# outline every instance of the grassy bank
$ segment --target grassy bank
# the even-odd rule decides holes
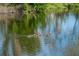
[[[30,3],[28,4],[23,4],[23,7],[22,7],[24,11],[25,14],[27,14],[27,12],[30,13],[41,13],[39,12],[48,13],[53,12],[57,13],[66,12],[70,12],[68,11],[75,12],[73,11],[79,12],[78,9],[79,11],[79,4],[75,3],[77,4],[70,3],[72,4],[62,3],[54,3],[56,4],[52,3],[54,4],[49,3],[51,4],[47,3],[48,4],[42,3],[44,4],[40,3],[41,4],[35,3],[31,3],[33,4]]]
[[[0,6],[7,7],[5,8],[10,7],[15,7],[16,9],[16,7],[20,9],[21,11],[22,9],[24,14],[33,13],[31,14],[40,13],[46,13],[44,14],[54,12],[56,13],[69,12],[79,12],[78,9],[79,11],[79,4],[77,3],[25,3],[23,4],[19,3],[21,4],[15,3],[16,4],[10,3],[6,3],[8,4],[0,4]]]

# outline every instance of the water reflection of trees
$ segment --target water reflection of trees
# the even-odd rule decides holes
[[[50,25],[51,23],[49,22],[52,22],[52,25],[54,22],[55,27],[54,28],[54,32],[53,32],[55,36],[57,37],[53,38],[52,35],[47,36],[49,37],[45,36],[45,41],[45,42],[49,43],[49,46],[53,47],[51,48],[55,47],[55,41],[58,39],[59,39],[59,34],[61,34],[61,28],[62,22],[64,22],[68,16],[68,14],[66,13],[59,13],[55,14],[57,13],[54,14],[54,18],[49,18],[51,17],[50,14],[46,21],[45,16],[45,14],[39,13],[41,14],[37,14],[35,15],[29,14],[23,15],[23,17],[19,19],[18,17],[18,19],[14,19],[10,21],[11,22],[7,24],[6,27],[7,27],[6,30],[6,34],[4,43],[3,48],[3,55],[9,55],[9,53],[7,52],[9,48],[8,45],[9,45],[9,41],[11,40],[13,43],[12,44],[13,52],[12,50],[14,56],[15,55],[22,55],[20,54],[25,53],[27,55],[36,55],[36,54],[40,49],[40,44],[39,37],[33,37],[29,38],[25,37],[19,37],[19,35],[27,35],[33,34],[39,31],[37,31],[37,30],[40,25],[41,30],[42,28],[42,33],[45,35],[46,34],[45,29],[46,31],[46,27],[48,24],[48,33],[52,32],[51,31],[51,26]],[[74,53],[77,53],[75,51],[75,47],[78,48],[78,45],[77,45],[73,47],[68,46],[70,47],[67,47],[67,52],[66,50],[67,54],[68,55],[79,55]],[[79,17],[77,13],[73,15],[75,15],[76,16],[76,20],[74,25],[72,33],[73,32],[75,31],[76,24],[78,20],[77,19],[79,19]],[[10,40],[9,38],[9,34],[13,35],[12,36]],[[72,48],[73,50],[72,49],[73,53],[68,52],[69,50],[70,52]],[[61,45],[61,41],[60,39],[60,43]],[[56,39],[56,40],[54,40],[52,39]],[[17,33],[18,35],[16,35]]]
[[[9,25],[9,21],[10,21],[10,19],[14,19],[14,17],[9,17],[9,16],[13,16],[13,14],[12,15],[11,14],[0,14],[0,16],[2,16],[1,19],[4,25],[3,27],[4,27],[3,35],[4,34],[4,42],[3,42],[3,46],[2,49],[4,50],[2,51],[3,52],[2,55],[4,55],[6,56],[9,55],[9,52],[8,52],[9,48],[8,47],[9,47],[9,42],[10,40],[9,40],[9,35],[8,35],[8,25]],[[3,16],[2,15],[3,15]],[[5,19],[5,20],[4,20]],[[9,21],[8,20],[9,20]]]
[[[68,17],[69,13],[68,14],[62,14],[62,13],[61,14],[55,14],[54,18],[53,19],[55,20],[52,23],[54,22],[55,25],[55,34],[54,35],[56,35],[55,39],[56,39],[57,42],[57,39],[59,40],[60,39],[60,45],[62,40],[61,38],[59,38],[59,36],[58,35],[61,35],[61,27],[62,27],[62,22],[64,22],[66,18]],[[76,13],[76,14],[72,14],[75,15],[75,18],[76,19],[72,30],[72,34],[71,35],[69,35],[69,38],[68,38],[69,40],[68,41],[70,42],[70,46],[65,49],[73,49],[73,52],[72,53],[70,53],[71,52],[71,50],[69,50],[70,51],[69,53],[70,53],[70,55],[78,55],[78,53],[77,52],[75,52],[75,50],[76,48],[75,47],[77,47],[77,51],[78,51],[78,45],[74,46],[74,40],[78,37],[77,33],[75,33],[76,32],[77,28],[76,28],[77,23],[79,20],[78,20],[78,14]],[[48,20],[49,22],[51,22],[50,20],[50,16]],[[49,25],[49,27],[51,28],[50,26],[52,25]],[[50,29],[49,29],[49,32],[50,32]],[[71,48],[71,45],[73,45]],[[54,33],[54,32],[53,32]],[[76,35],[77,35],[77,36]],[[53,38],[53,37],[52,37]],[[71,37],[71,38],[70,38]],[[50,38],[49,38],[50,39]],[[77,40],[76,40],[77,41]],[[54,41],[55,42],[55,41]],[[62,48],[62,47],[61,47]],[[66,53],[66,52],[65,53]]]
[[[39,47],[39,42],[38,38],[33,38],[35,37],[31,38],[27,39],[29,38],[20,38],[20,41],[19,39],[21,46],[23,54],[24,53],[26,53],[26,55],[36,55],[36,52],[38,52],[40,48]]]
[[[78,56],[79,54],[79,39],[74,39],[77,41],[71,44],[72,43],[68,43],[68,44],[65,49],[64,51],[64,55],[71,56]]]
[[[75,17],[76,18],[75,23],[73,27],[73,32],[75,31],[76,24],[79,20],[79,13],[74,13]],[[75,33],[73,33],[73,34],[74,34]]]
[[[13,34],[13,37],[16,37],[13,39],[14,44],[15,48],[14,46],[14,54],[17,55],[17,53],[18,53],[16,49],[17,49],[18,46],[17,45],[20,45],[21,51],[22,49],[21,53],[25,52],[26,50],[27,54],[32,55],[36,53],[36,51],[38,51],[40,46],[39,43],[40,45],[38,38],[33,37],[35,38],[31,37],[32,38],[23,37],[19,37],[20,34],[20,36],[23,35],[31,35],[35,33],[36,32],[38,32],[36,30],[38,25],[38,21],[36,17],[35,19],[32,15],[32,17],[27,15],[25,15],[20,19],[22,20],[18,20],[16,19],[12,21],[11,22],[9,26],[9,33]],[[17,34],[19,35],[16,35]],[[14,35],[15,35],[16,36],[14,36]],[[19,39],[16,39],[17,38]],[[18,40],[18,41],[17,42],[17,40]],[[18,43],[19,44],[17,44],[17,43]]]

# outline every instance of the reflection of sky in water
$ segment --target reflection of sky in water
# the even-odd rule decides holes
[[[8,48],[8,53],[11,57],[13,55],[13,51],[12,53],[13,49],[12,44],[13,42],[11,38],[10,37],[8,46],[9,50]]]
[[[46,56],[55,55],[64,55],[65,48],[67,47],[69,43],[72,44],[77,41],[73,39],[77,39],[79,34],[79,21],[76,22],[76,19],[74,15],[73,14],[69,14],[68,18],[67,16],[66,19],[60,20],[62,19],[58,18],[57,21],[56,20],[53,16],[52,13],[50,17],[50,15],[46,17],[46,21],[47,21],[46,25],[47,26],[42,29],[41,25],[42,27],[41,23],[39,27],[38,25],[38,29],[37,29],[39,33],[40,31],[41,35],[39,38],[40,42],[40,51],[35,54],[38,55],[48,55]],[[3,48],[2,50],[3,46],[3,38],[4,40],[3,36],[3,33],[4,29],[3,31],[2,26],[0,23],[0,55],[1,55]],[[13,42],[11,38],[13,37],[10,37],[8,41],[8,49],[9,47],[8,52],[9,55],[13,55],[13,45],[12,47]],[[58,33],[57,28],[56,26],[59,26],[57,27],[61,29],[60,30]],[[23,55],[28,55],[26,53],[24,54],[20,54]],[[50,33],[48,36],[47,33]],[[58,23],[58,25],[55,24]],[[73,29],[74,27],[74,31]]]
[[[62,20],[62,23],[60,19],[57,19],[58,23],[57,27],[58,25],[61,29],[61,32],[59,33],[56,32],[56,21],[51,21],[54,20],[49,17],[46,19],[48,19],[47,22],[48,22],[44,30],[41,29],[41,27],[38,27],[38,32],[39,32],[43,35],[40,37],[41,47],[40,55],[63,55],[64,53],[64,51],[65,47],[69,44],[67,43],[71,43],[72,41],[72,43],[76,41],[77,40],[73,40],[73,39],[77,39],[77,38],[79,31],[79,27],[78,29],[79,24],[77,20],[77,23],[76,20],[76,19],[74,15],[71,14],[68,16],[69,17],[64,20]],[[47,44],[46,41],[47,37],[45,37],[45,33],[48,32],[52,33],[48,39]],[[56,42],[54,43],[55,45],[56,46],[51,48],[49,45],[51,45],[52,41]],[[74,31],[75,32],[73,35],[73,30],[75,22],[76,23]],[[58,22],[58,20],[59,20],[59,21]],[[57,34],[56,35],[56,33],[57,33]],[[51,42],[48,42],[49,41]]]
[[[5,24],[2,23],[4,22],[0,23],[0,55],[3,55],[4,47],[3,45],[6,43],[3,42],[7,41],[5,39],[7,38],[4,37],[5,31]],[[7,54],[9,55],[13,55],[12,49],[12,45],[13,41],[10,39],[12,38],[8,39],[8,46]],[[6,47],[6,49],[7,49],[7,48]],[[6,44],[6,45],[7,45],[7,44]]]
[[[2,53],[3,41],[4,37],[3,39],[3,33],[2,24],[0,24],[0,56]]]
[[[2,41],[3,37],[1,33],[0,34],[0,50],[2,46],[2,45],[3,41],[2,43],[3,39]]]

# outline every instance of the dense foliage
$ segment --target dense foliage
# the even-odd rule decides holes
[[[74,3],[69,4],[65,3],[56,3],[50,4],[52,3],[48,4],[42,3],[44,4],[40,3],[42,4],[34,3],[31,4],[31,3],[28,4],[23,4],[23,10],[26,12],[33,13],[31,12],[37,13],[42,12],[46,13],[53,12],[59,13],[63,12],[67,12],[76,10],[78,13],[79,8],[79,4],[78,3],[74,4]]]
[[[66,12],[71,12],[75,11],[78,12],[79,8],[79,4],[77,3],[23,3],[25,4],[18,3],[12,4],[14,3],[9,3],[5,4],[0,4],[0,6],[18,6],[19,7],[20,5],[21,9],[21,11],[22,9],[25,14],[30,13],[35,13],[33,14],[42,12],[46,14],[47,13],[53,12],[57,13]]]

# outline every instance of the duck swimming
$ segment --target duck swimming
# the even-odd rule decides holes
[[[28,38],[34,37],[38,37],[42,35],[41,33],[35,33],[31,35],[27,35]],[[51,35],[51,34],[52,33],[49,32],[45,33],[45,37],[46,35],[47,37]]]
[[[39,33],[35,33],[31,35],[27,35],[28,38],[34,37],[38,37],[42,35]]]

